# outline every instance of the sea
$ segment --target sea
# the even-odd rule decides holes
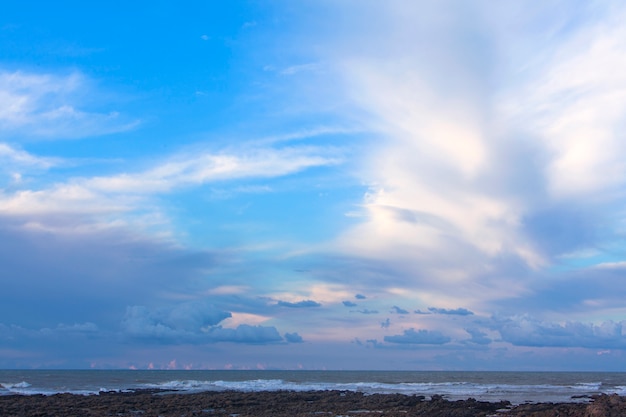
[[[0,370],[0,395],[24,395],[70,393],[81,395],[95,395],[101,392],[129,392],[148,389],[162,392],[191,393],[210,391],[306,391],[333,390],[361,392],[365,394],[392,393],[430,397],[440,395],[449,400],[474,398],[478,400],[494,402],[506,399],[514,404],[546,402],[588,402],[591,396],[603,393],[626,395],[626,373],[596,372],[513,372],[371,371],[331,371],[213,370],[202,371],[150,370]]]

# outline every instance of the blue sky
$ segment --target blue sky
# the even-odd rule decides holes
[[[618,1],[475,2],[458,1],[178,1],[106,3],[26,1],[3,6],[0,21],[0,368],[314,369],[626,370],[625,196],[626,106],[626,8]]]

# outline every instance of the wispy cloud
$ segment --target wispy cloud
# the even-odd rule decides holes
[[[509,298],[523,298],[534,291],[535,280],[530,279],[559,261],[560,254],[597,246],[601,239],[618,239],[619,231],[611,236],[609,222],[621,231],[621,214],[614,210],[624,199],[619,190],[624,182],[623,144],[619,134],[626,102],[626,65],[621,7],[596,8],[597,17],[565,30],[569,18],[575,20],[575,12],[539,22],[534,13],[524,7],[512,14],[500,8],[472,7],[477,25],[458,26],[461,11],[445,2],[426,6],[399,2],[390,7],[371,6],[365,15],[344,16],[356,32],[329,46],[325,59],[352,105],[350,116],[361,115],[360,122],[379,138],[357,172],[371,188],[364,197],[358,223],[337,238],[337,246],[347,257],[361,259],[359,273],[371,288],[390,287],[419,288],[444,306],[465,303],[473,310]],[[525,24],[534,22],[539,51],[528,52]],[[371,13],[377,16],[377,31],[365,32],[363,23]],[[448,17],[436,23],[424,17],[433,14]],[[559,233],[548,233],[550,225],[561,224]],[[434,44],[409,41],[427,38]],[[593,219],[604,218],[603,227]],[[550,42],[538,42],[542,35]],[[470,47],[468,38],[478,42]],[[563,8],[561,3],[549,7]]]
[[[310,168],[331,166],[341,163],[343,157],[340,150],[331,148],[305,146],[300,147],[264,148],[248,150],[179,154],[155,164],[155,166],[144,171],[106,176],[76,178],[38,190],[19,188],[12,192],[0,192],[0,213],[7,215],[44,215],[48,213],[60,214],[65,213],[71,214],[106,215],[113,213],[131,213],[136,210],[144,210],[145,199],[186,187],[198,187],[204,184],[245,179],[260,179],[280,177],[300,172]],[[18,158],[34,163],[51,165],[51,160],[35,157],[25,153],[20,153],[7,146],[0,149],[14,159]]]
[[[10,72],[0,70],[0,127],[6,136],[12,137],[17,140],[78,138],[127,131],[137,126],[139,121],[131,120],[113,110],[105,112],[88,110],[87,98],[96,89],[85,76],[77,72],[64,75],[15,71]]]
[[[6,143],[0,143],[0,159],[3,160],[3,167],[12,166],[12,165],[20,167],[32,167],[46,169],[56,165],[59,163],[59,158],[39,157],[20,149],[18,149]]]

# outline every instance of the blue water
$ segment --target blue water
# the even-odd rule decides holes
[[[589,397],[600,393],[626,395],[626,373],[562,372],[441,372],[385,371],[167,371],[93,370],[73,371],[25,370],[0,370],[0,395],[19,394],[23,395],[42,394],[49,395],[64,392],[86,395],[96,394],[103,391],[132,391],[142,389],[160,389],[179,392],[222,391],[226,390],[247,391],[277,391],[344,390],[367,393],[397,393],[430,396],[437,394],[451,400],[473,398],[486,401],[508,400],[515,404],[527,402],[571,402],[588,401]]]

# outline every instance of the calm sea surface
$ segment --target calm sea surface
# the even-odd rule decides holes
[[[90,395],[105,391],[128,391],[154,388],[182,392],[223,391],[227,390],[248,391],[274,391],[345,390],[367,393],[397,393],[429,396],[439,394],[450,400],[473,398],[488,401],[508,400],[516,404],[526,402],[563,402],[586,401],[590,395],[602,393],[626,395],[626,373],[561,372],[440,372],[384,371],[156,371],[104,370],[60,371],[38,370],[0,370],[0,395],[20,394],[24,395],[41,394],[49,395],[62,392]]]

